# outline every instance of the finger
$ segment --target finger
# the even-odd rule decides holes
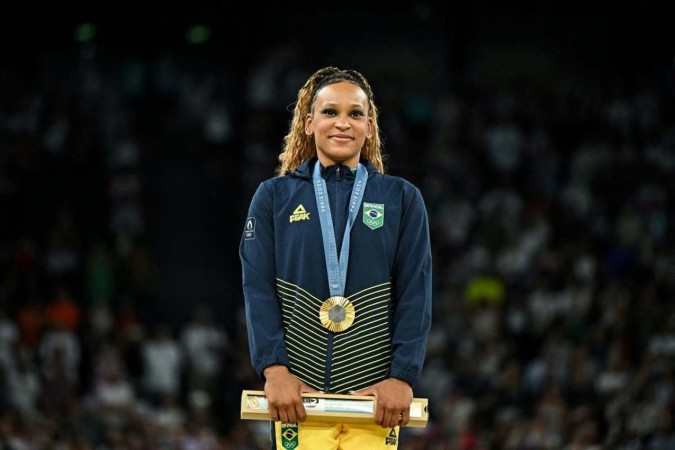
[[[375,417],[374,417],[376,424],[381,425],[383,425],[384,421],[384,412],[383,408],[379,407],[376,409]]]
[[[392,428],[398,425],[399,419],[399,414],[395,413],[385,413],[385,427]]]
[[[297,423],[298,421],[298,417],[295,406],[288,409],[288,420],[290,420],[286,423]]]
[[[392,428],[400,425],[400,422],[402,417],[401,413],[397,412],[396,412],[392,415],[391,419],[390,424]]]
[[[304,407],[304,405],[301,401],[301,403],[295,407],[295,411],[298,421],[304,421],[306,418],[306,411]]]
[[[409,410],[404,410],[400,417],[400,426],[404,427],[408,425],[410,419]]]
[[[283,423],[292,423],[292,421],[291,421],[287,410],[285,409],[283,409],[279,411],[280,421]]]
[[[376,393],[375,392],[372,388],[368,388],[358,391],[349,391],[350,395],[367,396],[373,396],[377,397]]]
[[[272,420],[275,421],[279,421],[280,419],[278,409],[273,407],[270,407],[269,409],[269,413]]]

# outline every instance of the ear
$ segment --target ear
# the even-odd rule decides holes
[[[373,122],[372,118],[369,117],[368,120],[368,124],[366,133],[366,137],[370,139],[372,137],[373,133]]]
[[[313,133],[313,128],[312,117],[311,113],[306,114],[305,123],[305,133],[310,137]]]

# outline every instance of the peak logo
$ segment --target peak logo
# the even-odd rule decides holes
[[[300,204],[289,217],[289,223],[307,220],[311,219],[310,218],[310,213],[305,210],[304,205]]]
[[[397,436],[396,429],[392,428],[389,434],[385,439],[385,445],[388,446],[397,446],[398,441]]]

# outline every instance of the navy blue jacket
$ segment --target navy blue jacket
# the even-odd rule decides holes
[[[327,392],[344,393],[365,388],[388,377],[399,378],[414,386],[421,374],[431,322],[431,254],[427,211],[420,190],[403,178],[381,174],[370,162],[362,160],[369,173],[362,204],[350,234],[350,253],[344,296],[350,299],[356,310],[354,324],[345,331],[332,332],[322,326],[319,316],[320,305],[330,296],[321,230],[312,179],[312,171],[317,160],[315,156],[289,174],[268,179],[260,184],[251,201],[240,244],[244,294],[251,361],[259,377],[267,366],[278,363],[288,366],[291,372],[313,388]],[[345,166],[322,167],[322,176],[326,180],[338,251],[341,247],[355,175]],[[363,209],[365,203],[376,204],[383,214],[380,222],[371,220],[378,215]]]

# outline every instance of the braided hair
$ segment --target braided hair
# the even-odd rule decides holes
[[[372,89],[363,75],[355,70],[344,70],[330,66],[318,70],[310,76],[298,93],[288,134],[283,139],[284,144],[282,152],[278,156],[280,164],[277,170],[277,175],[284,175],[293,171],[306,160],[315,155],[316,151],[312,136],[308,136],[305,132],[305,118],[311,111],[317,92],[325,86],[343,81],[351,83],[361,88],[365,93],[368,99],[368,115],[372,122],[373,129],[372,138],[366,139],[360,155],[371,162],[380,173],[384,173],[382,146],[378,122],[378,110],[375,104]]]

